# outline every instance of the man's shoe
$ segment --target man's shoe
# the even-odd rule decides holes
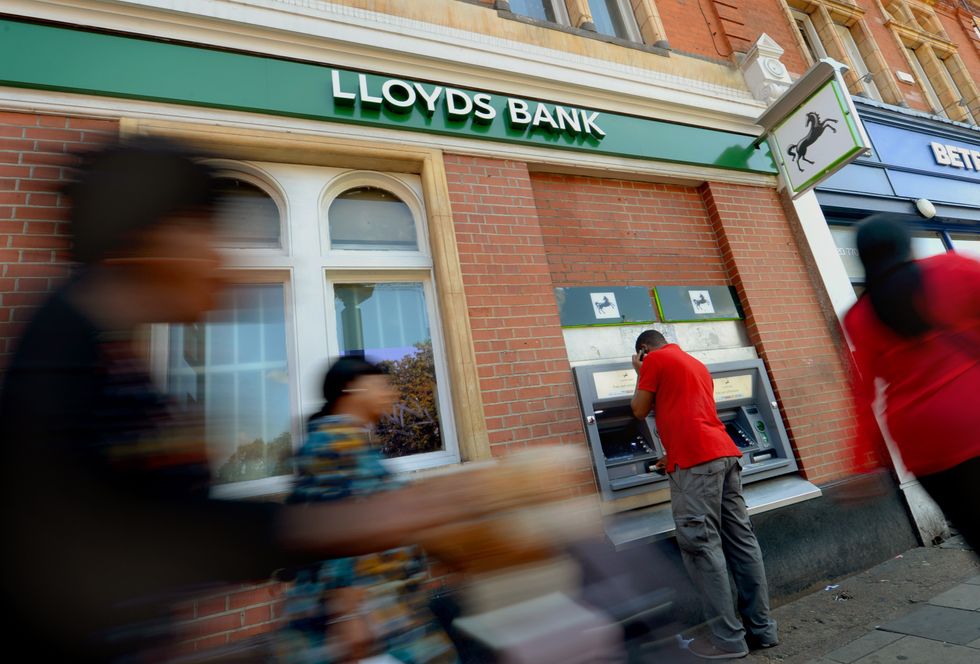
[[[700,658],[712,660],[731,659],[745,658],[748,654],[748,649],[744,649],[740,651],[729,651],[723,650],[717,647],[709,641],[701,639],[697,639],[690,642],[688,646],[688,651]]]
[[[774,640],[770,641],[751,635],[746,635],[746,641],[750,650],[768,649],[779,645],[778,638]]]

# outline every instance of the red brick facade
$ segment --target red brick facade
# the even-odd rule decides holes
[[[118,121],[9,112],[0,114],[0,372],[11,354],[13,344],[24,324],[29,321],[40,299],[57,282],[68,274],[68,240],[65,221],[66,203],[59,190],[66,180],[66,167],[74,160],[72,155],[113,139],[118,133]]]

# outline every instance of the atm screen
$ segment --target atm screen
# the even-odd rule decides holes
[[[713,378],[714,388],[714,398],[716,403],[748,399],[752,399],[754,395],[754,378],[752,374],[718,377]]]

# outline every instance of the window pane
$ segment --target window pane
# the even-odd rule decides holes
[[[958,97],[958,101],[962,101],[961,107],[965,115],[964,119],[967,123],[977,125],[976,119],[970,111],[965,102],[964,97],[957,84],[950,68],[950,59],[942,60],[943,72],[946,77],[947,82]]]
[[[844,265],[848,277],[854,280],[858,280],[863,281],[865,276],[864,269],[857,251],[856,244],[856,229],[852,226],[829,226],[836,245],[838,253]]]
[[[509,3],[510,8],[513,13],[544,21],[552,22],[556,22],[555,12],[552,4],[552,0],[511,0]]]
[[[942,240],[937,233],[923,233],[913,233],[911,245],[913,257],[919,259],[939,254],[946,253],[946,248]]]
[[[392,416],[384,419],[376,430],[383,453],[391,458],[443,449],[438,408],[438,393],[432,343],[427,316],[424,290],[421,283],[403,283],[337,284],[334,289],[340,354],[362,356],[387,368],[392,381],[402,394]]]
[[[249,183],[235,178],[224,177],[217,180],[217,191],[218,197],[217,212],[221,243],[228,246],[247,247],[280,247],[280,215],[277,205],[267,193],[258,187]]]
[[[630,40],[631,36],[626,25],[626,18],[623,14],[621,6],[617,0],[589,0],[589,6],[596,29],[599,33]]]
[[[409,207],[395,195],[382,189],[371,187],[361,187],[348,190],[340,195],[331,203],[328,213],[330,242],[333,249],[379,250],[418,250],[418,245],[414,218]]]
[[[879,101],[881,98],[876,85],[869,75],[869,70],[857,45],[849,28],[843,25],[835,23],[834,25],[843,43],[859,77],[869,76],[867,80],[862,81],[866,96]]]
[[[202,415],[216,484],[289,474],[292,445],[290,430],[290,406],[285,336],[284,288],[281,284],[236,286],[227,292],[221,309],[212,312],[204,323],[172,327],[170,338],[168,386],[177,403]]]
[[[795,23],[806,46],[813,60],[816,61],[825,56],[824,49],[812,24],[811,20],[806,14],[797,11],[793,11],[794,19]]]
[[[931,82],[928,78],[916,52],[912,48],[907,48],[912,66],[915,71],[916,76],[924,92],[928,102],[932,107],[935,114],[948,119],[948,117]]]
[[[949,234],[955,251],[972,257],[980,260],[980,234]]]

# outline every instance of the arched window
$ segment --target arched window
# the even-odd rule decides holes
[[[402,199],[387,190],[371,186],[362,186],[349,189],[335,197],[329,207],[327,214],[331,249],[364,250],[386,250],[417,251],[419,247],[415,221],[412,211]]]
[[[279,208],[274,199],[263,189],[247,179],[233,175],[222,175],[216,180],[218,197],[216,211],[222,245],[246,248],[279,248],[281,244],[281,217]]]

